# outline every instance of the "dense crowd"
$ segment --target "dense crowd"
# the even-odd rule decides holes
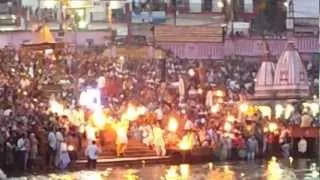
[[[148,61],[123,59],[109,59],[103,55],[102,51],[93,49],[77,51],[68,49],[55,56],[29,51],[16,50],[9,47],[0,50],[0,80],[1,86],[0,131],[0,166],[7,170],[11,169],[24,170],[36,168],[53,167],[64,169],[79,156],[87,155],[90,160],[95,160],[99,151],[99,136],[97,131],[91,136],[89,128],[100,128],[90,124],[89,109],[79,105],[79,98],[82,92],[94,87],[101,90],[101,104],[111,112],[112,119],[121,119],[121,115],[131,103],[144,107],[147,111],[128,124],[116,121],[115,126],[125,131],[116,130],[117,156],[125,154],[125,145],[128,141],[128,137],[137,140],[155,149],[158,155],[165,155],[167,148],[185,147],[177,145],[186,138],[189,144],[185,149],[204,146],[215,148],[216,156],[223,159],[244,158],[248,155],[248,159],[254,159],[256,153],[267,155],[276,152],[275,147],[280,147],[285,157],[289,157],[290,140],[287,128],[287,123],[280,118],[264,117],[261,112],[256,111],[250,115],[239,115],[238,101],[243,102],[254,93],[254,86],[255,76],[259,67],[259,63],[249,63],[234,61],[220,62],[173,59],[167,59],[165,66],[160,62],[152,60]],[[298,107],[290,117],[292,123],[310,126],[317,121],[308,110],[303,113]],[[310,62],[307,66],[311,84],[315,87],[318,82],[316,75],[318,71]],[[54,111],[50,102],[57,103],[63,107],[63,112]],[[170,119],[173,115],[178,123],[177,128],[170,129]],[[276,123],[278,127],[270,130],[264,128],[271,123]],[[303,137],[301,143],[306,145]]]

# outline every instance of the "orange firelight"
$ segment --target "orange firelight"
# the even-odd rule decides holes
[[[230,122],[226,122],[224,125],[224,129],[225,131],[230,132],[232,129],[232,124]]]
[[[177,119],[173,117],[170,117],[168,123],[168,130],[171,132],[176,132],[178,128],[179,125]]]
[[[217,90],[215,93],[216,96],[219,97],[224,97],[224,92],[221,90]]]
[[[212,114],[213,113],[216,113],[220,111],[220,107],[219,104],[214,104],[216,105],[211,106],[210,110]]]
[[[178,145],[181,150],[188,150],[192,149],[193,146],[192,135],[191,134],[187,135],[183,136],[183,137],[179,144]]]
[[[270,132],[274,132],[278,129],[278,125],[277,124],[272,122],[273,123],[269,123],[268,128]]]

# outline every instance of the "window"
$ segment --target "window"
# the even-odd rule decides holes
[[[254,8],[253,7],[253,0],[244,0],[244,12],[247,13],[253,13]]]

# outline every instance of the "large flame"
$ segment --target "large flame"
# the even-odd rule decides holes
[[[227,118],[227,122],[233,123],[235,121],[235,117],[231,115],[228,115]]]
[[[104,128],[106,124],[111,122],[111,118],[106,116],[102,108],[97,108],[99,109],[96,109],[91,117],[93,122],[95,126],[96,127],[100,129],[103,129]]]
[[[271,122],[270,124],[269,122],[268,129],[270,132],[274,132],[278,129],[278,125],[275,123]]]
[[[239,110],[241,113],[246,113],[248,111],[249,107],[249,105],[245,103],[241,104],[240,103]]]
[[[178,145],[181,150],[188,150],[192,149],[193,145],[193,141],[192,134],[188,134],[184,136],[183,137],[182,139]]]
[[[123,114],[122,113],[121,120],[127,120],[132,121],[136,120],[139,116],[145,114],[147,112],[147,108],[146,108],[143,106],[141,106],[137,107],[131,104],[129,104],[127,108]]]
[[[170,117],[168,123],[168,130],[171,132],[176,132],[178,128],[179,125],[177,119],[173,117]]]
[[[220,107],[219,104],[214,104],[216,105],[211,106],[210,110],[212,114],[213,113],[218,113],[220,111]]]
[[[232,124],[230,122],[226,122],[224,125],[224,129],[225,131],[230,132],[232,129]]]

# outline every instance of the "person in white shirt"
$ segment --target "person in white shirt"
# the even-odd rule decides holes
[[[62,129],[61,129],[57,131],[55,135],[56,139],[56,148],[57,146],[56,152],[55,163],[56,167],[59,167],[59,163],[61,158],[60,155],[61,157],[61,145],[63,141],[64,143],[64,138],[62,132],[61,133]]]
[[[25,169],[26,151],[27,153],[26,140],[26,135],[24,134],[22,134],[18,140],[17,143],[17,162],[20,170],[24,171]]]
[[[92,168],[96,169],[96,166],[98,155],[100,152],[100,151],[97,145],[96,146],[96,141],[92,141],[92,143],[88,145],[86,149],[85,154],[86,155],[88,160],[88,164],[87,165],[89,169]]]
[[[51,167],[53,164],[55,156],[56,156],[57,142],[56,136],[54,130],[51,130],[48,135],[48,162],[47,162],[49,167]]]
[[[306,139],[302,137],[298,143],[298,152],[302,155],[300,156],[304,156],[307,151],[307,143]]]
[[[106,80],[104,76],[100,76],[97,80],[97,85],[99,89],[104,88],[106,83]]]

